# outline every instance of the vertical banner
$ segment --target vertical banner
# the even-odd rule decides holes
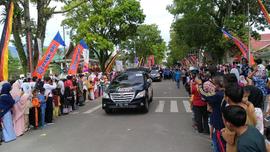
[[[39,55],[38,60],[41,60],[42,56],[42,43],[40,39],[38,37],[37,41],[38,47],[38,51]]]
[[[68,74],[74,75],[78,73],[77,72],[78,66],[80,62],[80,58],[84,49],[88,49],[88,47],[84,41],[85,40],[81,40],[79,44],[75,47],[74,53],[72,59],[69,70],[68,69]]]
[[[83,54],[84,59],[83,72],[89,72],[89,49],[84,49]]]
[[[41,59],[41,60],[38,61],[38,64],[33,74],[31,75],[34,76],[35,76],[39,78],[39,79],[43,77],[45,73],[48,68],[50,63],[54,57],[54,54],[55,56],[57,50],[60,45],[65,46],[65,43],[62,38],[59,32],[58,32],[49,46],[46,51],[44,55]]]
[[[0,45],[0,81],[8,80],[8,46],[10,38],[10,37],[12,30],[12,25],[14,9],[14,4],[11,0],[9,3],[7,15],[5,21],[4,27],[2,33]]]
[[[263,13],[265,17],[265,18],[270,25],[270,17],[268,12],[263,4],[261,0],[258,0],[259,5],[261,9],[261,10]]]
[[[116,60],[119,53],[118,51],[112,58],[106,67],[105,70],[106,73],[110,73],[112,70],[114,64]]]

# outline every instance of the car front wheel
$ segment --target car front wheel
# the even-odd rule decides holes
[[[149,111],[149,105],[148,98],[144,99],[146,100],[143,107],[142,106],[142,110],[144,113],[148,113]]]

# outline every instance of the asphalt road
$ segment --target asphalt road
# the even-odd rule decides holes
[[[69,115],[61,117],[55,121],[55,124],[48,126],[44,129],[32,130],[13,142],[3,144],[0,148],[0,152],[194,152],[198,151],[203,152],[210,152],[210,141],[208,136],[196,133],[192,127],[191,112],[189,108],[187,95],[182,86],[180,90],[176,89],[176,85],[171,81],[153,82],[154,94],[154,99],[150,106],[150,111],[146,115],[135,111],[121,111],[111,115],[106,115],[101,108],[101,103],[100,99],[96,101],[87,102],[87,104],[79,110]]]

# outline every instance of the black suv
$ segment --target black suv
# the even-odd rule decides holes
[[[142,71],[127,71],[123,73],[122,73],[115,78],[110,84],[109,86],[104,93],[102,100],[102,107],[105,111],[107,113],[111,113],[113,109],[140,109],[147,113],[149,109],[149,103],[152,101],[153,97],[153,89],[151,85],[152,81],[149,77],[150,76],[146,73]]]

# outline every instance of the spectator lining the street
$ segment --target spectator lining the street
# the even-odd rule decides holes
[[[45,93],[45,89],[43,88],[41,88],[40,91],[39,95],[38,93],[38,98],[40,103],[41,115],[41,127],[43,128],[45,125],[45,118],[46,112],[45,114],[46,110],[46,99],[44,93]]]
[[[2,126],[3,140],[4,142],[8,142],[12,141],[16,139],[16,135],[14,129],[12,118],[11,109],[15,102],[10,93],[11,89],[11,85],[10,83],[6,83],[2,85],[2,87],[0,97],[0,101],[2,106],[1,110],[2,108],[1,114],[3,115],[2,120]]]
[[[46,77],[48,78],[45,78],[45,83],[43,87],[44,87],[45,91],[45,95],[47,99],[46,102],[46,115],[45,119],[46,123],[52,123],[53,117],[53,102],[52,104],[53,100],[52,98],[53,96],[52,91],[54,88],[55,90],[57,86],[56,85],[53,81],[52,83],[52,79],[50,77]]]
[[[230,106],[228,106],[223,110],[223,114],[224,122],[227,128],[231,131],[235,132],[237,137],[237,144],[236,142],[237,148],[237,152],[266,152],[266,146],[264,138],[257,129],[252,126],[246,125],[247,115],[246,110],[240,106],[234,105]]]

